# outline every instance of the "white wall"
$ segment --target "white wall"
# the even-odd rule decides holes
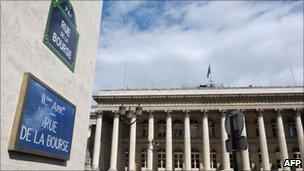
[[[45,170],[64,169],[83,169],[85,157],[86,143],[89,121],[90,106],[93,84],[94,73],[102,7],[102,1],[71,1],[75,11],[77,30],[80,35],[76,62],[75,73],[71,72],[63,63],[60,59],[51,52],[42,42],[51,1],[1,1],[1,169],[19,169],[23,170],[28,169]],[[30,72],[71,102],[76,105],[76,110],[72,148],[70,158],[66,163],[59,162],[48,159],[43,159],[29,155],[15,155],[8,152],[8,148],[17,102],[19,97],[19,93],[24,72]]]

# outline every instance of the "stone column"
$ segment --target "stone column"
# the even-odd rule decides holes
[[[250,164],[249,151],[249,146],[246,150],[242,151],[242,160],[243,170],[249,171],[250,170],[251,170]],[[244,113],[244,128],[242,133],[241,134],[242,136],[246,136],[247,138],[246,125],[245,112],[244,110],[240,110]]]
[[[220,113],[221,119],[221,139],[222,155],[222,160],[223,170],[228,170],[232,169],[230,167],[230,161],[229,154],[226,150],[226,146],[225,142],[228,138],[228,137],[225,127],[225,120],[227,112],[228,111],[223,110],[219,111],[222,113]]]
[[[183,168],[187,171],[190,171],[191,169],[191,144],[190,127],[190,120],[189,118],[190,112],[189,110],[185,110],[187,111],[183,111],[185,112],[184,125],[184,151],[185,157],[184,155],[185,168]]]
[[[119,113],[115,113],[113,121],[112,139],[111,148],[111,157],[110,166],[109,170],[112,171],[116,171],[117,169],[117,163],[118,147],[118,143],[119,127]]]
[[[202,119],[203,135],[203,165],[205,171],[207,171],[211,170],[210,163],[210,147],[209,138],[209,134],[208,119],[207,112],[208,111],[204,110],[202,112]]]
[[[280,152],[281,162],[284,162],[286,158],[287,159],[289,158],[288,156],[288,152],[286,140],[285,135],[284,126],[282,116],[282,109],[276,109],[277,128],[277,132],[279,140],[279,144]],[[284,167],[284,170],[291,170],[287,167]]]
[[[133,171],[136,170],[135,154],[136,152],[136,115],[132,112],[134,111],[128,111],[133,113],[131,113],[130,127],[130,131],[129,148],[129,163],[128,167],[129,171]]]
[[[152,171],[153,169],[153,143],[152,145],[154,138],[154,111],[149,111],[149,115],[148,128],[148,135],[149,147],[147,153],[148,157],[147,155],[148,161],[147,166],[149,171]]]
[[[173,167],[172,162],[172,126],[171,111],[169,111],[171,110],[167,111],[166,128],[166,171],[171,171],[172,169],[172,165]]]
[[[99,168],[100,152],[101,140],[102,122],[102,113],[100,112],[96,112],[97,117],[96,122],[95,134],[94,145],[93,158],[92,167],[95,171],[96,170]]]
[[[298,141],[299,149],[301,154],[302,164],[303,169],[304,167],[304,142],[303,127],[301,117],[301,110],[297,109],[294,111],[296,112],[295,121],[297,133]]]
[[[261,155],[262,163],[262,169],[267,171],[271,169],[270,167],[269,158],[267,142],[267,138],[266,136],[264,123],[263,116],[263,110],[257,110],[257,118],[259,134],[259,139]]]

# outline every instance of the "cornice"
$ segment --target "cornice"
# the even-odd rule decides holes
[[[144,113],[145,112],[152,110],[156,112],[163,112],[168,110],[175,111],[182,111],[186,109],[192,111],[201,111],[202,109],[209,110],[219,110],[217,111],[225,110],[242,109],[246,110],[250,110],[265,109],[263,110],[275,109],[279,108],[292,110],[295,108],[303,109],[304,102],[295,103],[291,102],[289,103],[232,103],[210,104],[198,104],[200,103],[194,104],[161,104],[157,105],[153,104],[152,105],[146,104],[141,105],[143,109]],[[99,105],[98,107],[102,108],[104,112],[111,112],[119,107],[119,105]],[[94,112],[90,113],[94,115]],[[135,103],[134,106],[136,105]]]

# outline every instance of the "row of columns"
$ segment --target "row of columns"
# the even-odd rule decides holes
[[[269,159],[266,134],[263,117],[263,110],[257,110],[257,117],[262,163],[262,170],[271,170],[270,166]],[[210,161],[210,149],[208,119],[208,114],[206,110],[202,110],[202,117],[203,141],[203,160],[204,170],[211,170]],[[184,154],[185,170],[191,170],[191,145],[190,122],[190,111],[186,110],[185,112],[184,127]],[[112,142],[111,148],[110,169],[112,171],[117,171],[118,142],[119,124],[119,113],[115,113],[113,121]],[[171,117],[172,111],[167,111],[166,124],[166,170],[173,170],[172,155],[172,119]],[[282,117],[282,110],[276,110],[276,117],[279,147],[281,154],[281,162],[288,158],[288,153]],[[135,158],[136,144],[136,116],[134,113],[131,118],[130,125],[129,161],[129,170],[136,170]],[[147,164],[148,170],[153,170],[153,150],[154,128],[154,111],[149,111],[148,132],[148,140],[149,142],[147,150]],[[226,150],[225,143],[228,137],[225,128],[225,122],[226,110],[221,110],[221,141],[223,168],[225,170],[230,170],[230,165],[229,154]],[[98,113],[97,118],[95,135],[93,157],[93,169],[98,169],[99,163],[100,144],[101,138],[102,114]],[[298,138],[298,142],[302,160],[304,162],[304,143],[303,128],[300,114],[300,110],[296,110],[296,114],[295,121]],[[247,150],[242,151],[242,158],[243,170],[251,170],[248,147]],[[241,135],[247,136],[246,125],[245,125]],[[284,168],[284,170],[288,170],[290,168]]]

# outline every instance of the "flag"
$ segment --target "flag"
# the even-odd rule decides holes
[[[210,65],[209,65],[207,73],[207,77],[208,79],[211,73],[211,70]]]

